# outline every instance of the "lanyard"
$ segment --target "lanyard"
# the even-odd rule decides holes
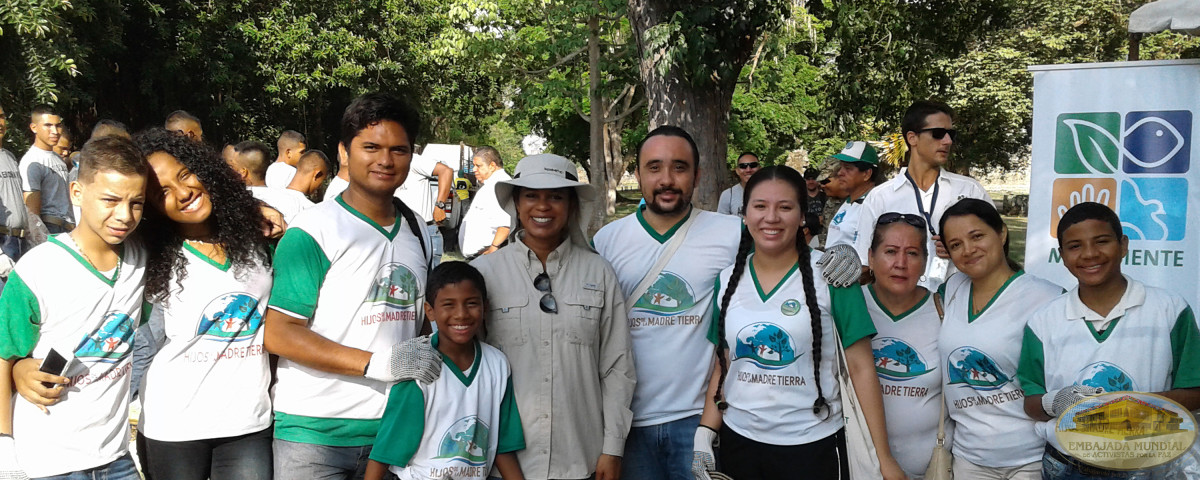
[[[906,169],[905,174],[908,182],[912,185],[917,207],[920,214],[925,218],[928,229],[932,237],[937,235],[933,227],[932,214],[936,205],[939,189],[939,185],[936,178],[933,187],[933,192],[928,211],[924,209],[921,197],[921,191],[912,177]]]

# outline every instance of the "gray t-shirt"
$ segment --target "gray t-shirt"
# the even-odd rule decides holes
[[[33,146],[22,158],[20,164],[20,170],[23,180],[23,188],[25,192],[41,192],[41,210],[40,215],[62,218],[73,222],[74,218],[69,197],[68,184],[68,171],[67,166],[54,151],[43,150]]]
[[[27,212],[23,200],[22,181],[17,160],[12,153],[0,147],[0,225],[10,228],[27,228],[28,224]]]

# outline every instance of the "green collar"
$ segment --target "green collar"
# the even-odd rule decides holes
[[[664,234],[659,234],[645,219],[643,215],[643,210],[648,207],[643,206],[638,208],[635,213],[637,219],[641,225],[649,235],[661,244],[667,242],[682,225],[694,212],[693,208],[689,206],[689,212],[668,230]]]
[[[919,309],[927,302],[930,297],[930,293],[926,291],[925,295],[912,307],[906,311],[898,314],[893,314],[879,299],[873,285],[867,285],[872,298],[884,313],[888,315],[893,322],[898,322]]]
[[[770,292],[764,293],[758,278],[752,262],[753,254],[747,260],[751,276],[761,301],[765,302],[798,270],[799,263],[794,263],[789,270],[772,289]]]
[[[184,250],[192,254],[212,266],[224,272],[229,270],[232,262],[230,256],[226,253],[225,263],[220,263],[199,251],[185,240],[183,243]]]
[[[64,249],[68,252],[82,265],[99,279],[111,287],[115,284],[116,279],[119,277],[123,260],[124,248],[123,244],[118,246],[118,263],[111,277],[107,277],[99,271],[75,249],[63,243],[58,239],[58,235],[49,237],[50,243],[56,244]],[[61,235],[69,235],[69,233],[65,233]]]
[[[1099,343],[1103,343],[1112,333],[1116,328],[1119,321],[1124,317],[1119,317],[1112,320],[1108,325],[1107,329],[1101,333],[1096,331],[1093,322],[1085,320],[1083,320],[1094,339]]]
[[[355,209],[344,201],[341,195],[337,195],[336,202],[354,216],[371,226],[385,236],[389,240],[393,240],[400,228],[401,220],[399,211],[395,212],[396,216],[395,221],[389,231],[364,214]]]
[[[478,373],[481,359],[481,349],[479,339],[473,339],[474,351],[474,357],[469,375],[465,375],[457,365],[445,354],[441,354],[444,363],[456,377],[460,382],[469,387]],[[439,341],[439,337],[438,333],[434,333],[431,338],[431,347],[437,348]]]
[[[1009,278],[992,297],[984,307],[980,310],[978,314],[974,313],[974,298],[973,293],[974,285],[971,286],[968,299],[969,300],[968,309],[968,323],[970,323],[982,316],[995,302],[1013,281],[1024,274],[1024,270],[1019,270],[1009,277]]]

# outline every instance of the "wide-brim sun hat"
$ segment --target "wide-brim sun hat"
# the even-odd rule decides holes
[[[573,188],[578,198],[577,211],[569,212],[568,227],[570,239],[580,245],[589,246],[584,230],[587,219],[590,219],[594,206],[596,194],[592,185],[578,181],[578,167],[566,158],[553,154],[539,154],[525,157],[518,162],[511,179],[497,183],[495,187],[496,198],[512,220],[511,225],[514,235],[519,221],[513,196],[516,187],[539,190],[565,188]]]

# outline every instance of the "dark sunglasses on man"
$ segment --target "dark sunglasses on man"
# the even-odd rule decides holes
[[[941,140],[948,134],[950,137],[951,141],[956,140],[957,132],[955,129],[950,129],[938,127],[934,128],[925,128],[917,131],[918,134],[926,132],[930,133],[933,139],[937,140]]]
[[[745,163],[738,163],[737,165],[738,169],[747,169],[758,168],[760,164],[758,163],[760,162],[747,162]]]

